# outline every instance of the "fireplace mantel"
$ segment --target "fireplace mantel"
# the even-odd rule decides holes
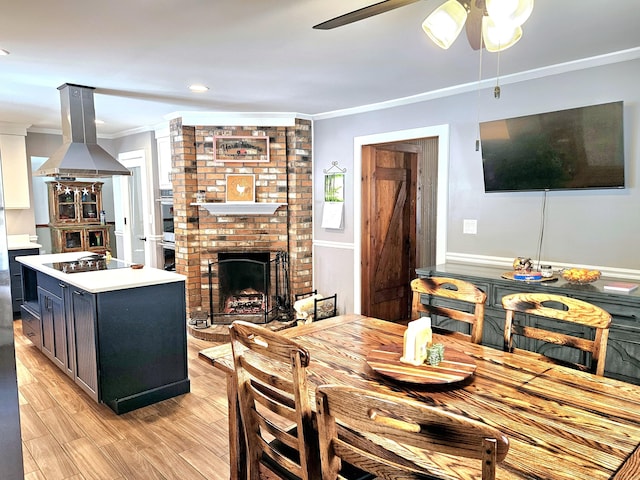
[[[191,203],[191,205],[197,206],[206,209],[210,214],[225,215],[259,215],[274,214],[279,207],[287,205],[287,203],[263,202],[241,203],[209,202],[203,203]]]

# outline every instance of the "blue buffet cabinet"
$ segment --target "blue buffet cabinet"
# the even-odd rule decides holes
[[[504,325],[506,314],[501,304],[502,297],[513,293],[528,292],[552,293],[582,300],[598,306],[610,313],[612,317],[605,363],[605,376],[640,385],[640,288],[630,293],[617,293],[608,291],[604,287],[607,283],[618,281],[630,281],[618,279],[600,279],[588,285],[573,285],[564,280],[561,276],[550,282],[531,282],[511,280],[503,277],[505,269],[485,266],[448,263],[441,265],[417,268],[416,272],[419,277],[450,277],[464,280],[472,283],[487,294],[482,344],[502,350],[503,346]],[[577,359],[576,355],[587,355],[565,346],[549,344],[543,346],[548,350],[538,352],[562,360],[589,362],[588,358]],[[466,331],[467,327],[445,318],[433,318],[434,325],[446,329]],[[571,325],[564,325],[565,333],[580,336],[593,334],[590,330]],[[526,318],[533,327],[538,322],[550,322],[546,319]],[[421,302],[438,301],[424,295]],[[468,308],[463,305],[447,305],[456,308]]]

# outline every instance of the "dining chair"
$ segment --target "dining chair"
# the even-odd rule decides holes
[[[605,361],[609,329],[611,322],[611,315],[601,308],[584,301],[554,294],[540,293],[516,293],[502,297],[502,304],[506,312],[506,316],[504,332],[504,351],[522,351],[514,347],[514,336],[520,336],[562,346],[569,346],[591,354],[591,367],[581,363],[549,358],[549,361],[564,364],[599,375],[604,375]],[[543,325],[532,326],[516,321],[516,313],[519,313],[558,320],[557,328],[551,330]],[[564,332],[558,331],[562,326],[562,322],[580,325],[595,330],[594,339],[584,338]]]
[[[477,465],[483,480],[495,480],[496,465],[504,460],[509,448],[509,439],[501,432],[492,426],[413,400],[346,386],[324,385],[316,388],[316,405],[320,443],[322,480],[336,480],[342,460],[382,478],[449,478],[459,478],[451,475],[460,457],[480,460]],[[429,461],[435,452],[449,455],[453,465],[449,470],[443,464]]]
[[[260,479],[265,467],[280,478],[295,478],[303,480],[316,480],[320,478],[320,469],[317,432],[313,423],[312,410],[307,387],[307,369],[310,357],[307,350],[278,333],[261,326],[236,320],[230,327],[230,337],[232,346],[240,412],[244,427],[249,475],[250,480]]]
[[[234,321],[230,327],[230,333],[240,413],[244,427],[249,475],[250,480],[275,477],[291,480],[319,480],[321,476],[317,427],[308,388],[307,371],[310,360],[308,350],[279,333],[262,326],[242,321]],[[346,463],[340,475],[347,480],[366,480],[374,477]]]
[[[446,317],[453,320],[467,323],[471,325],[470,335],[462,332],[447,332],[447,334],[476,343],[481,343],[483,330],[486,293],[469,282],[453,278],[439,277],[428,277],[426,278],[418,278],[411,281],[411,287],[413,294],[411,320],[419,317],[421,313]],[[432,303],[433,298],[454,300],[467,305],[470,312],[443,305],[437,305]],[[429,303],[422,303],[422,295],[429,295]],[[434,328],[435,332],[443,329]]]

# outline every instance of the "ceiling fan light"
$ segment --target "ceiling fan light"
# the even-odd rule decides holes
[[[518,26],[522,25],[529,17],[533,9],[534,0],[485,0],[486,9],[489,16],[495,21],[499,23],[507,22],[513,25]]]
[[[422,24],[423,31],[431,38],[431,40],[443,49],[448,49],[459,35],[467,19],[467,10],[456,0],[448,0],[429,15]]]
[[[519,41],[522,36],[522,28],[519,26],[515,26],[508,24],[496,24],[491,17],[484,16],[482,20],[482,32],[484,45],[487,51],[492,52],[496,52],[508,49],[509,48]]]

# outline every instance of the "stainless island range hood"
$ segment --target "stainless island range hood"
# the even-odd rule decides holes
[[[92,178],[119,175],[131,175],[131,172],[97,144],[97,138],[95,122],[95,111],[93,97],[93,87],[89,87],[71,84],[64,84],[58,88],[60,92],[63,140],[63,144],[34,174],[38,176],[49,176],[69,178],[82,177]]]

